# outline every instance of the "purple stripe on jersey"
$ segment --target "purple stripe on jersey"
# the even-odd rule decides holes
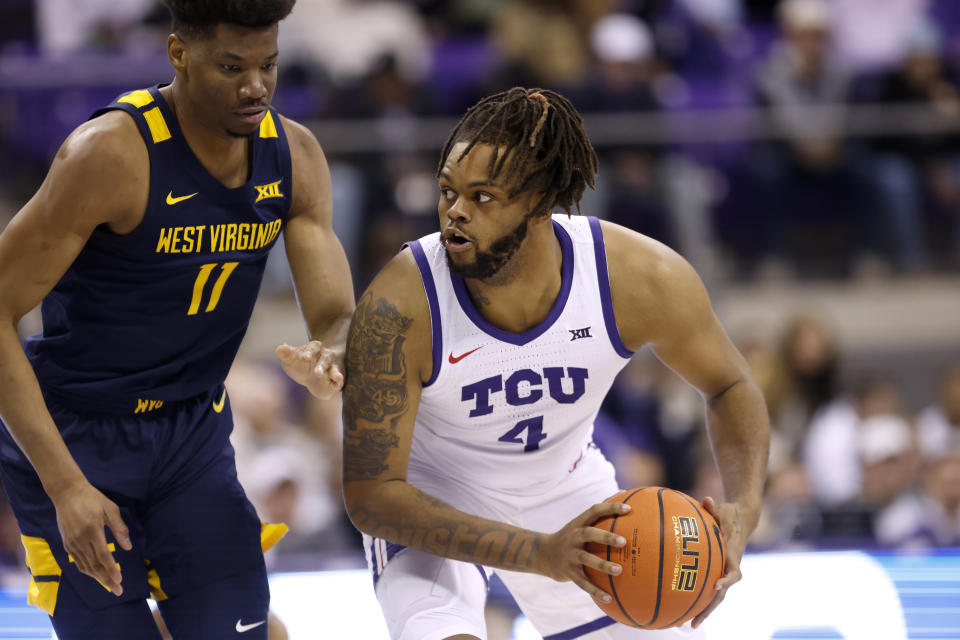
[[[605,326],[613,348],[621,357],[630,358],[634,352],[628,349],[624,344],[618,330],[613,309],[612,298],[603,237],[599,221],[595,216],[588,219],[594,242],[597,275],[601,299],[601,303]]]
[[[385,558],[383,558],[384,569],[387,563],[398,553],[408,547],[377,538],[373,538],[371,544],[371,556],[373,559],[373,580],[375,587],[381,574],[376,556],[376,550],[378,546],[382,544],[385,549]]]
[[[546,318],[537,326],[523,333],[514,333],[503,330],[487,322],[475,308],[470,297],[463,279],[451,273],[452,284],[461,308],[476,326],[484,332],[500,341],[515,345],[522,346],[534,340],[550,329],[563,311],[571,289],[573,279],[574,259],[573,245],[568,233],[554,220],[553,224],[555,233],[560,243],[562,252],[562,280],[560,292],[554,304]]]
[[[606,627],[616,623],[616,621],[608,616],[605,616],[596,620],[567,630],[556,634],[552,634],[548,636],[544,636],[543,640],[572,640],[592,632]]]
[[[407,548],[405,545],[382,540],[377,538],[372,538],[371,545],[371,556],[373,559],[373,579],[375,587],[381,574],[377,565],[376,553],[375,549],[381,542],[385,542],[385,546],[386,556],[383,561],[385,566],[397,553]],[[479,571],[485,585],[485,588],[489,589],[489,579],[483,566],[479,564],[473,564]]]
[[[406,245],[411,248],[419,270],[430,309],[431,319],[433,369],[429,380],[423,384],[424,389],[434,383],[439,374],[442,363],[442,338],[440,309],[435,284],[430,266],[420,242],[414,241]]]
[[[485,570],[483,566],[479,564],[473,564],[479,571],[484,581],[485,587],[489,591],[489,579]]]

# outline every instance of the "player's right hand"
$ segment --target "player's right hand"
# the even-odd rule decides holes
[[[117,506],[87,481],[73,485],[54,498],[58,526],[65,548],[81,572],[98,580],[116,596],[120,596],[123,592],[120,568],[108,548],[104,530],[105,525],[110,528],[118,544],[127,551],[132,548],[128,530],[121,517]]]
[[[572,581],[596,600],[602,602],[609,602],[612,597],[591,582],[584,571],[584,565],[611,575],[619,575],[623,568],[618,564],[603,560],[585,548],[587,541],[615,547],[623,547],[626,543],[625,539],[611,532],[590,526],[602,517],[625,514],[631,509],[628,504],[603,502],[594,505],[572,520],[560,530],[546,537],[546,541],[538,555],[542,560],[542,564],[539,568],[540,573],[561,582]]]

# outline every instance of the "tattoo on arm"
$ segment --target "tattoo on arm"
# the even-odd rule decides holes
[[[420,527],[397,527],[382,523],[374,513],[362,508],[351,514],[355,522],[361,529],[374,532],[374,536],[407,546],[424,550],[436,555],[472,562],[484,565],[528,572],[533,566],[536,553],[541,545],[544,534],[525,530],[518,530],[504,525],[472,526],[465,523],[452,523],[448,526]]]
[[[388,469],[387,459],[401,442],[396,430],[397,423],[408,409],[407,378],[408,373],[403,351],[406,335],[413,322],[385,299],[366,293],[358,303],[349,334],[346,357],[347,381],[344,391],[344,481],[349,482],[375,479]],[[466,522],[449,505],[409,486],[414,491],[413,508],[386,511],[360,504],[351,508],[350,517],[358,528],[374,536],[442,556],[504,568],[523,571],[531,570],[545,535],[485,520],[470,519]]]
[[[403,352],[405,334],[413,323],[412,318],[404,316],[384,298],[374,301],[372,294],[367,293],[359,301],[350,330],[346,356],[347,382],[344,392],[344,465],[345,481],[372,479],[387,469],[386,461],[391,450],[399,446],[399,437],[392,431],[407,408],[407,369]],[[370,424],[368,428],[361,427],[361,421]]]

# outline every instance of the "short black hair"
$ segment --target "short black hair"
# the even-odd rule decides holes
[[[469,109],[454,129],[443,148],[437,173],[438,178],[453,146],[462,140],[469,143],[458,159],[462,159],[476,144],[483,143],[502,148],[502,153],[494,153],[490,163],[490,177],[495,178],[504,170],[506,179],[511,183],[511,197],[530,190],[543,191],[544,195],[531,213],[538,215],[550,214],[555,206],[570,214],[575,207],[579,212],[579,202],[587,186],[594,187],[598,164],[597,156],[584,129],[582,117],[565,97],[551,90],[515,87],[508,90],[488,96]]]
[[[205,36],[217,25],[223,23],[252,28],[266,28],[276,24],[289,15],[293,8],[296,0],[163,0],[170,11],[173,20],[172,29],[180,37]]]

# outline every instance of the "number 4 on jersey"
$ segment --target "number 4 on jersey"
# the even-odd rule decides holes
[[[511,429],[499,438],[498,441],[510,443],[524,444],[524,452],[536,451],[539,447],[539,443],[546,438],[548,434],[543,432],[543,416],[537,416],[532,418],[520,421]],[[526,442],[522,439],[521,435],[526,429],[527,435]]]

